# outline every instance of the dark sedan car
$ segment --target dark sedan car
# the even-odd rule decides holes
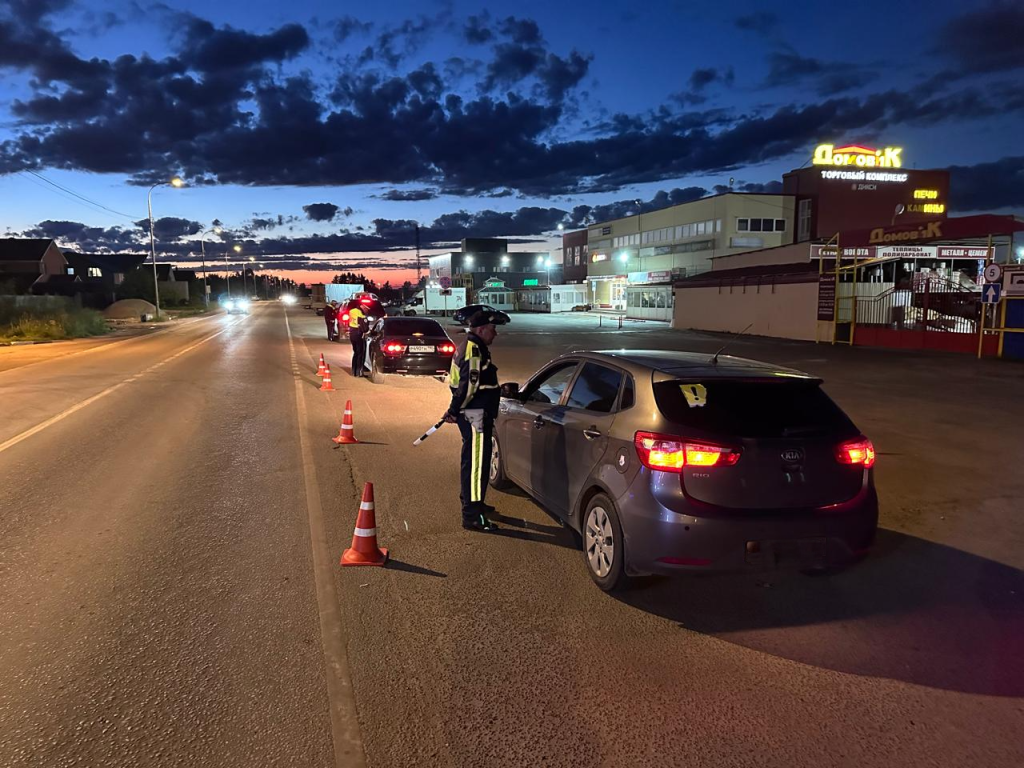
[[[437,321],[428,317],[384,317],[374,325],[367,337],[366,367],[369,371],[371,382],[384,383],[388,374],[436,376],[440,380],[448,374],[455,346]]]
[[[471,317],[478,312],[483,311],[490,312],[494,312],[504,316],[507,323],[509,319],[507,314],[489,305],[483,304],[475,304],[466,306],[457,310],[453,313],[452,318],[456,323],[466,325]]]
[[[874,446],[820,387],[822,381],[797,371],[734,357],[660,351],[577,352],[551,361],[523,386],[505,384],[495,431],[490,480],[493,487],[520,486],[581,536],[589,575],[606,591],[624,584],[629,575],[770,568],[792,566],[813,573],[844,565],[864,555],[874,540],[877,523],[877,499],[873,482]]]

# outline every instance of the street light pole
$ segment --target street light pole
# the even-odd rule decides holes
[[[211,231],[207,228],[200,230],[201,242],[202,265],[203,271],[204,293],[204,304],[208,309],[209,303],[209,294],[207,278],[207,273],[205,261],[205,236]],[[213,231],[219,231],[216,227]]]
[[[160,186],[167,185],[173,186],[177,188],[183,186],[184,182],[180,178],[176,177],[167,182],[160,182],[154,185],[149,189],[147,197],[151,250],[152,264],[154,283],[154,297],[156,314],[158,318],[160,314],[160,306],[155,245],[154,224],[152,206],[152,194],[154,189]]]

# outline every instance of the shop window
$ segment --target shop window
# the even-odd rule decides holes
[[[657,297],[657,308],[662,309],[666,309],[666,293],[663,291],[658,291],[656,295]]]
[[[746,232],[750,231],[749,226],[749,219],[745,218],[738,218],[736,228],[738,232]]]
[[[775,232],[784,232],[786,227],[785,228],[786,223],[785,219],[775,219]]]
[[[754,232],[762,232],[762,219],[751,219],[749,231]]]

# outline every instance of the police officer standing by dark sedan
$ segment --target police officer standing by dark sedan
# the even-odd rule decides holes
[[[496,510],[484,502],[491,457],[493,425],[498,412],[500,396],[497,369],[492,362],[489,346],[497,336],[496,325],[505,324],[509,319],[503,313],[480,311],[469,319],[469,331],[464,342],[459,344],[453,358],[449,377],[452,399],[445,417],[445,422],[457,424],[462,436],[461,467],[461,494],[463,527],[469,530],[492,531],[498,529],[487,517]]]

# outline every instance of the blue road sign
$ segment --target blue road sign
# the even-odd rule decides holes
[[[999,302],[1001,294],[1001,284],[997,283],[988,283],[983,286],[982,291],[982,295],[983,303],[995,304]]]

